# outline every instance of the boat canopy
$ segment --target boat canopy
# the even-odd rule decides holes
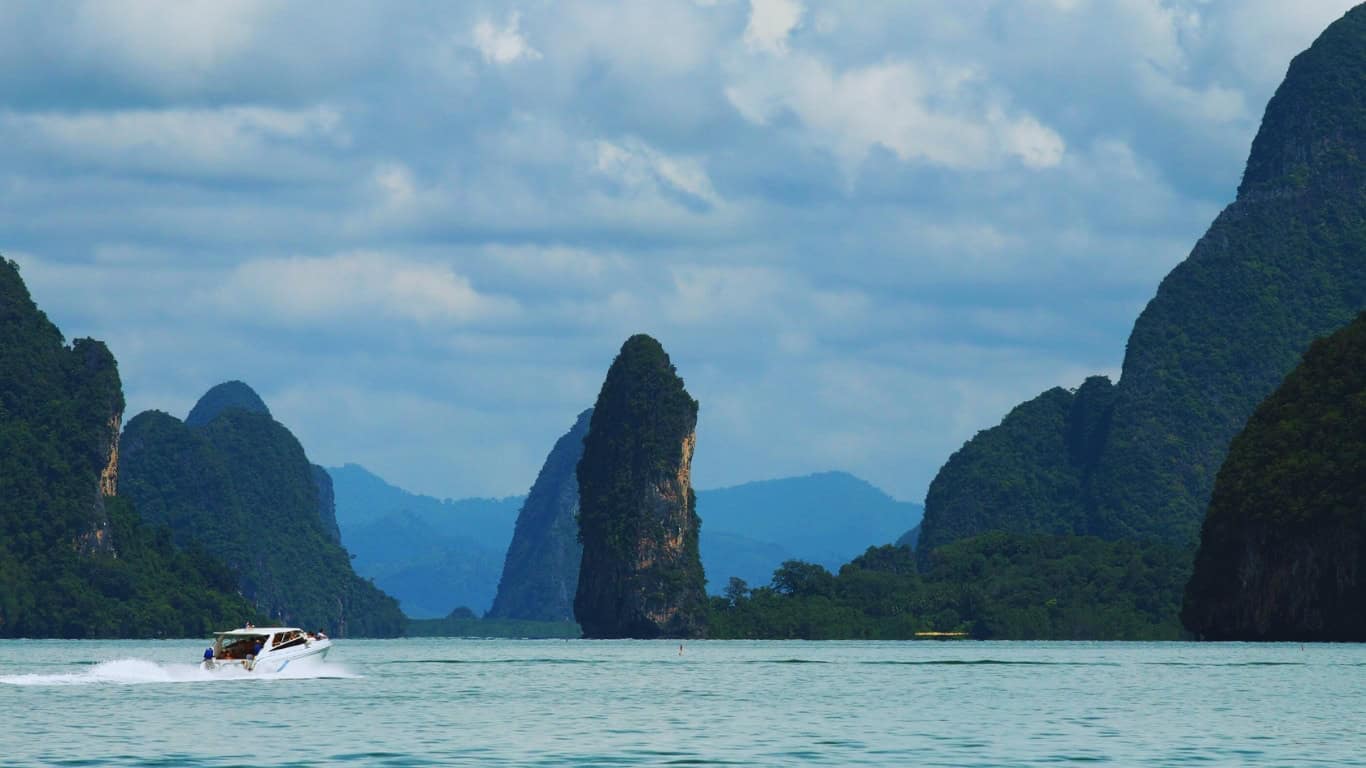
[[[217,636],[254,637],[265,637],[276,634],[294,631],[300,632],[299,628],[291,627],[249,627],[213,633]]]

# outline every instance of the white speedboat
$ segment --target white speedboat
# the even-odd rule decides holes
[[[235,667],[249,671],[278,672],[293,664],[322,662],[333,643],[324,635],[305,632],[299,628],[283,627],[248,627],[217,633],[212,647],[206,651],[202,667],[213,670]]]

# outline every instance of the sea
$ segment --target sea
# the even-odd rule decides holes
[[[212,673],[197,667],[206,641],[0,641],[0,766],[700,766],[1055,766],[1073,764],[1136,766],[1366,766],[1366,645],[924,641],[902,642],[702,641],[576,641],[446,639],[340,640],[323,666],[278,674]]]

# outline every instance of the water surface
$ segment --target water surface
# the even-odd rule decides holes
[[[377,641],[338,640],[327,665],[311,671],[289,669],[284,676],[220,675],[197,669],[203,641],[0,641],[0,762],[7,766],[112,766],[821,765],[1024,766],[1078,763],[1129,765],[1366,765],[1366,647],[1353,645],[910,642],[906,643],[690,641],[679,656],[677,642],[621,642],[412,639]]]

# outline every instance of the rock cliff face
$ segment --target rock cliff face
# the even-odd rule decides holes
[[[238,579],[238,587],[263,615],[290,626],[323,627],[337,635],[390,636],[401,633],[404,621],[395,601],[355,574],[346,551],[338,543],[333,508],[325,493],[331,490],[330,481],[322,482],[297,439],[262,408],[209,407],[202,401],[191,413],[209,419],[196,426],[157,411],[143,412],[128,422],[123,439],[123,493],[131,499],[144,520],[169,527],[177,544],[195,544],[226,562]],[[252,393],[247,402],[260,400]]]
[[[107,458],[104,468],[101,470],[99,486],[103,495],[110,496],[117,495],[118,461],[119,438],[121,433],[122,412],[120,410],[112,413],[108,419],[106,428],[107,440],[106,454]]]
[[[1110,539],[1157,538],[1181,545],[1193,545],[1228,445],[1258,405],[1296,364],[1312,340],[1347,324],[1366,303],[1366,12],[1359,6],[1329,27],[1309,49],[1295,58],[1265,113],[1236,200],[1221,213],[1187,259],[1163,280],[1156,295],[1139,317],[1129,339],[1120,380],[1086,420],[1083,455],[1071,454],[1070,420],[1055,417],[1035,431],[1012,433],[1006,422],[973,438],[942,470],[927,498],[921,548],[981,532],[990,524],[1015,533],[1037,530],[1035,510],[1065,510],[1074,530]],[[1019,493],[1019,479],[1028,479],[1027,493]]]
[[[573,612],[587,638],[697,637],[705,633],[705,582],[698,547],[699,520],[690,478],[698,404],[688,393],[661,345],[650,336],[636,335],[626,341],[608,373],[594,409],[577,472],[580,496],[579,524],[583,553]]]
[[[116,495],[119,457],[119,428],[124,403],[115,359],[103,343],[90,339],[76,340],[72,347],[76,363],[76,381],[84,382],[78,386],[83,400],[99,421],[87,446],[86,467],[97,472],[98,479],[91,493],[91,513],[88,527],[78,537],[75,547],[84,554],[117,555],[110,520],[104,497]]]
[[[1222,640],[1283,640],[1366,641],[1366,314],[1349,327],[1311,346],[1302,363],[1256,411],[1243,432],[1233,441],[1227,461],[1220,470],[1182,612],[1183,624],[1202,638]]]
[[[488,615],[492,617],[552,621],[573,621],[573,607],[583,549],[578,539],[579,488],[576,470],[581,457],[593,410],[589,408],[579,415],[573,427],[557,441],[547,458],[518,516],[496,597]]]

